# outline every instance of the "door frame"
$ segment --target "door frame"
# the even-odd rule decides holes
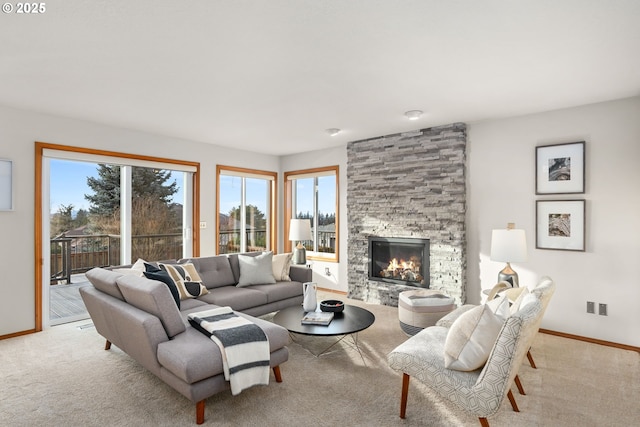
[[[44,153],[46,149],[71,152],[97,156],[103,156],[161,163],[180,165],[195,168],[192,177],[192,192],[191,196],[192,204],[192,252],[194,257],[199,256],[200,250],[199,219],[200,193],[199,189],[200,171],[200,163],[196,162],[148,156],[104,150],[93,149],[35,141],[35,195],[34,205],[35,209],[34,234],[35,238],[34,247],[35,293],[35,332],[42,331],[44,315],[43,308],[43,298],[48,296],[48,292],[43,292],[46,263],[45,265],[45,252],[49,252],[44,245],[44,208],[49,196],[49,192],[43,193],[43,184],[44,174],[43,165]]]

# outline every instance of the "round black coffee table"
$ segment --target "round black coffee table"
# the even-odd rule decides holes
[[[273,318],[273,322],[285,328],[291,333],[315,336],[341,336],[341,338],[323,351],[315,355],[320,356],[346,337],[348,335],[352,336],[355,347],[362,357],[357,340],[357,333],[367,328],[373,324],[375,320],[374,314],[367,310],[356,306],[349,305],[345,305],[344,311],[340,313],[335,313],[334,317],[329,325],[324,326],[320,325],[302,325],[301,320],[305,313],[301,306],[291,307],[279,311]]]

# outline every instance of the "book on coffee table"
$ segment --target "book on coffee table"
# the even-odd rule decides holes
[[[300,323],[307,325],[320,325],[324,326],[329,325],[334,316],[334,312],[306,312],[302,319]]]

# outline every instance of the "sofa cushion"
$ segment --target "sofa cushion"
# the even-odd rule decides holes
[[[152,280],[156,280],[164,283],[169,289],[178,309],[182,308],[181,307],[181,301],[179,292],[177,287],[173,279],[169,276],[168,272],[157,267],[151,264],[145,264],[145,269],[143,276],[147,278]]]
[[[126,302],[135,307],[153,315],[159,318],[167,334],[170,338],[182,332],[186,329],[185,324],[178,308],[166,284],[161,282],[131,275],[122,275],[116,279],[119,288]]]
[[[86,276],[95,288],[124,302],[124,297],[119,289],[116,281],[118,277],[122,276],[122,273],[119,273],[101,268],[93,268],[86,273]]]
[[[181,264],[189,262],[194,265],[205,287],[209,289],[223,286],[234,285],[238,282],[234,277],[229,260],[225,255],[217,256],[183,259],[178,262]]]
[[[279,282],[275,284],[254,285],[243,289],[248,289],[264,293],[267,297],[267,301],[268,303],[285,300],[291,298],[303,295],[303,288],[301,282]]]
[[[189,325],[184,333],[178,335],[171,340],[158,344],[158,360],[161,365],[178,377],[189,384],[223,373],[222,357],[218,346],[209,338]],[[250,320],[259,326],[267,335],[269,343],[269,349],[271,353],[286,346],[289,342],[290,338],[287,330],[270,322],[240,313],[235,314]],[[198,307],[183,313],[184,318],[190,312],[202,311],[204,307]]]
[[[207,303],[222,306],[230,306],[233,310],[241,311],[250,308],[267,304],[267,295],[263,292],[257,291],[250,288],[252,287],[243,287],[239,288],[234,286],[227,286],[218,288],[211,289],[208,294],[201,297],[198,299]]]
[[[204,295],[208,292],[207,288],[203,285],[202,281],[195,267],[192,263],[172,264],[159,263],[159,267],[167,272],[170,277],[174,282],[180,295],[181,300],[198,297]]]
[[[289,274],[291,265],[292,253],[284,253],[282,254],[277,254],[273,255],[272,265],[272,269],[273,275],[276,281],[291,281]]]
[[[273,273],[272,261],[273,253],[269,251],[257,256],[247,256],[240,254],[238,258],[240,269],[240,275],[237,286],[239,287],[262,284],[267,284],[276,283]]]
[[[453,322],[445,340],[444,352],[445,368],[463,371],[470,371],[480,368],[487,360],[505,320],[494,313],[488,305],[482,304],[464,313]]]
[[[182,300],[180,303],[180,309],[181,313],[182,313],[189,310],[195,308],[199,308],[201,311],[203,307],[207,305],[207,303],[198,299],[185,299],[187,300]]]

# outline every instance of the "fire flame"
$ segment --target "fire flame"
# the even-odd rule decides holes
[[[388,265],[387,270],[392,271],[393,271],[397,269],[407,270],[411,270],[415,269],[415,265],[413,261],[405,262],[407,261],[401,260],[399,263],[396,258],[393,258],[390,262],[389,267]]]

